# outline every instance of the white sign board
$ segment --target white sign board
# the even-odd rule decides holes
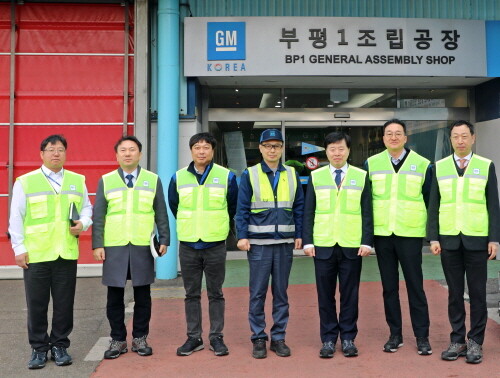
[[[321,76],[329,75],[350,76],[486,76],[486,55],[485,22],[476,20],[387,18],[278,17],[207,18],[185,18],[184,51],[184,66],[185,76],[286,76],[293,75],[306,76],[310,75]]]

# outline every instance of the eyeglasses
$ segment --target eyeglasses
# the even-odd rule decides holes
[[[274,149],[277,150],[281,150],[283,146],[282,144],[262,144],[262,145],[266,150],[270,150]]]
[[[50,153],[48,154],[53,154],[57,153],[59,154],[63,154],[67,151],[64,149],[57,149],[49,148],[51,149],[46,149],[43,151]]]
[[[404,135],[403,133],[399,132],[394,133],[390,132],[386,132],[388,133],[385,133],[385,136],[389,138],[390,138],[394,137],[399,139],[400,138]]]

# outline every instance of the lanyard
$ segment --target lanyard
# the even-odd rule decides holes
[[[45,173],[42,169],[42,172],[46,178],[54,183],[60,188],[61,186],[61,184],[49,176],[45,174]],[[56,188],[51,183],[51,185],[54,189],[55,190]],[[56,191],[57,193],[57,190]]]

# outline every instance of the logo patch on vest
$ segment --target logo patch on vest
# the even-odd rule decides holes
[[[410,168],[411,171],[416,171],[417,169],[416,165],[411,165]]]
[[[149,187],[149,182],[148,181],[144,181],[143,184],[144,187]]]
[[[480,169],[478,168],[474,168],[473,171],[474,174],[479,175],[480,173]]]
[[[75,191],[76,191],[76,186],[74,185],[70,185],[70,190]]]
[[[353,186],[357,185],[356,184],[356,180],[352,179],[350,181],[350,185]]]
[[[218,177],[214,177],[213,179],[213,183],[216,184],[220,183],[219,182],[219,178]]]

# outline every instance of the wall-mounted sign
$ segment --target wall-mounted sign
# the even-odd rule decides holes
[[[373,18],[282,17],[207,18],[185,18],[184,51],[184,70],[186,76],[260,76],[264,75],[283,76],[287,75],[394,76],[487,76],[485,21],[445,19]]]
[[[305,163],[306,167],[310,170],[314,170],[318,168],[319,164],[319,159],[313,156],[312,156],[307,158]]]

